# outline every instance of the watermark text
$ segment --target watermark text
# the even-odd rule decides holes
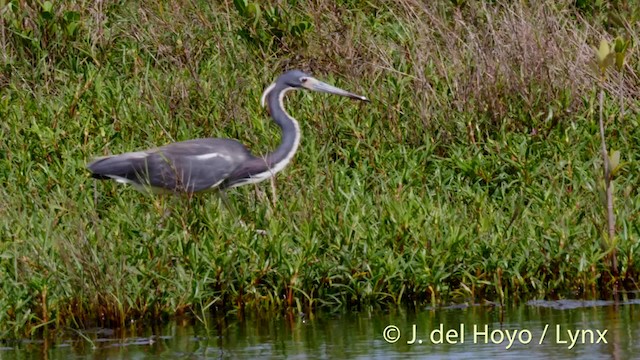
[[[431,329],[421,329],[415,324],[401,328],[395,325],[388,325],[382,332],[383,339],[389,343],[396,343],[402,341],[409,345],[420,344],[463,344],[467,343],[480,344],[503,344],[507,350],[516,345],[542,344],[546,342],[566,346],[569,350],[578,346],[588,344],[607,344],[607,329],[574,329],[566,328],[558,324],[553,325],[547,324],[539,331],[533,331],[529,329],[499,329],[491,328],[488,324],[482,325],[467,325],[461,323],[451,327],[447,327],[443,324]]]

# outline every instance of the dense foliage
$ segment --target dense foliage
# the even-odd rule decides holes
[[[0,301],[0,336],[20,336],[42,328],[116,326],[133,319],[160,319],[185,312],[201,318],[210,310],[225,312],[247,309],[313,311],[319,309],[407,304],[493,301],[511,302],[537,298],[609,297],[614,289],[638,290],[640,218],[640,67],[637,56],[640,5],[621,1],[594,6],[591,2],[459,1],[330,1],[67,1],[10,1],[0,3]],[[291,165],[275,179],[274,192],[270,182],[228,191],[234,212],[226,211],[215,194],[177,197],[150,197],[110,182],[93,182],[84,166],[92,157],[150,147],[175,141],[208,136],[237,138],[261,155],[278,145],[278,131],[259,104],[260,93],[282,71],[299,67],[323,80],[372,98],[370,105],[318,94],[290,94],[284,104],[302,124],[302,146]],[[598,89],[605,88],[604,112],[608,147],[621,151],[620,167],[614,178],[616,238],[607,242],[598,123]],[[598,83],[594,46],[618,36],[631,42],[623,71],[611,73],[606,83]],[[614,247],[617,251],[617,269],[607,259]]]

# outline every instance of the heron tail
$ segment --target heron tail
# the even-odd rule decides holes
[[[107,179],[117,177],[119,177],[131,179],[137,176],[145,167],[147,153],[141,152],[135,152],[118,155],[102,157],[95,159],[86,166],[92,172],[91,177],[98,179]]]

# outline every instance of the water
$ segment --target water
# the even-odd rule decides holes
[[[313,317],[295,315],[264,318],[226,319],[209,319],[206,325],[174,322],[161,327],[121,332],[105,329],[86,330],[66,340],[57,341],[33,340],[0,344],[0,359],[24,359],[33,358],[56,359],[139,359],[172,358],[206,359],[229,358],[275,358],[307,359],[324,358],[373,359],[413,358],[434,359],[448,358],[457,359],[481,358],[524,359],[572,358],[589,359],[631,359],[640,357],[640,301],[633,300],[617,305],[604,301],[587,302],[566,300],[553,302],[538,301],[517,307],[481,306],[424,309],[420,311],[363,312],[333,315],[321,314]]]

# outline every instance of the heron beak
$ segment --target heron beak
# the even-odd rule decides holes
[[[333,86],[313,78],[309,78],[302,86],[310,90],[332,94],[348,97],[353,99],[357,99],[362,101],[369,102],[369,101],[366,97],[349,92]]]

